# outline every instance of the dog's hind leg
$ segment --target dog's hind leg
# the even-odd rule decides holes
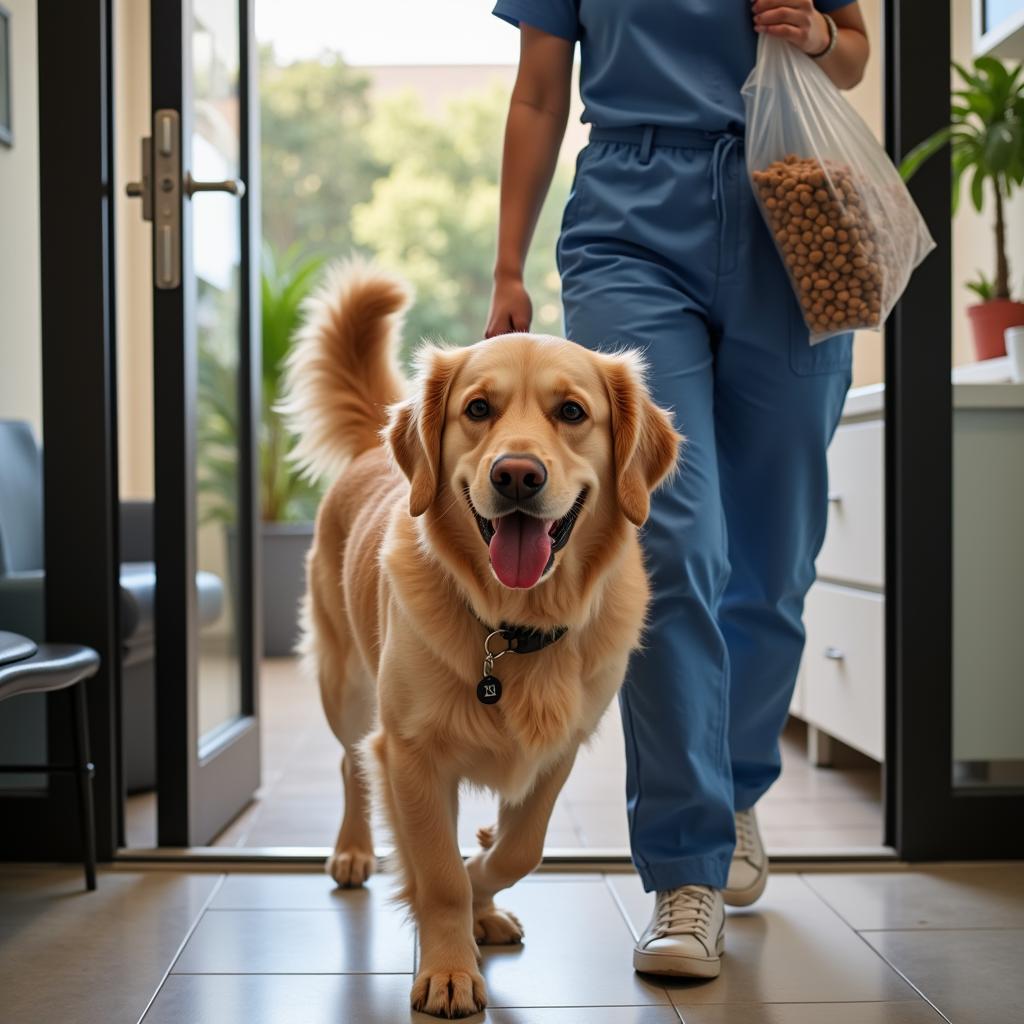
[[[344,795],[343,817],[333,851],[326,864],[327,871],[340,887],[361,886],[376,869],[371,828],[371,802],[367,779],[363,776],[357,744],[371,730],[374,719],[373,689],[353,651],[349,658],[347,677],[344,689],[344,708],[332,717],[331,725],[345,749],[340,763]]]
[[[473,889],[474,936],[479,944],[503,944],[520,942],[525,931],[518,919],[511,913],[495,906],[493,899],[496,892],[509,887],[536,868],[542,860],[544,841],[553,807],[574,763],[576,752],[575,746],[537,780],[534,788],[521,803],[513,804],[501,801],[497,826],[486,829],[487,836],[477,834],[484,849],[469,860],[466,865]]]

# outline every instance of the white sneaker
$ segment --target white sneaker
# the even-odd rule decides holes
[[[634,969],[644,972],[688,977],[713,978],[718,976],[721,968],[720,956],[724,950],[724,928],[725,914],[721,892],[703,885],[687,885],[658,892],[653,916],[647,928],[635,945],[633,957]]]
[[[751,809],[735,813],[735,823],[737,841],[728,876],[727,885],[723,892],[724,902],[730,906],[745,907],[755,902],[763,894],[769,874],[769,863],[760,834],[755,811]]]

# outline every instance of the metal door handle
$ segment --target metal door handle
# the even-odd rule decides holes
[[[220,181],[199,181],[193,178],[191,173],[187,172],[184,176],[184,191],[190,197],[199,192],[221,192],[230,194],[240,198],[245,195],[246,189],[244,182],[237,179],[228,179]]]
[[[845,654],[842,649],[830,645],[824,650],[824,655],[828,660],[841,661],[845,660]]]

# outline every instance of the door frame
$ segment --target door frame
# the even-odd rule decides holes
[[[239,350],[238,420],[241,436],[236,609],[242,689],[241,716],[220,733],[209,749],[199,750],[197,694],[196,501],[195,487],[197,378],[194,324],[189,322],[188,268],[191,249],[191,201],[182,195],[181,236],[182,285],[170,290],[153,289],[155,502],[154,533],[158,578],[156,618],[158,845],[180,847],[205,845],[245,805],[259,784],[260,746],[258,719],[259,626],[258,465],[261,371],[260,360],[258,182],[254,179],[241,199],[240,333],[251,342]],[[190,130],[187,85],[191,38],[191,1],[150,0],[151,110],[179,110],[182,160]],[[240,174],[247,185],[259,162],[249,160],[259,143],[252,0],[238,0],[240,67],[249,72],[240,79]]]
[[[41,2],[38,7],[42,306],[48,636],[85,642],[102,653],[102,672],[88,684],[96,786],[98,854],[106,861],[123,842],[123,787],[120,777],[117,441],[114,306],[112,16],[110,0],[83,0],[70,6]],[[959,792],[952,785],[952,552],[951,233],[948,173],[939,159],[922,167],[910,187],[938,243],[889,319],[886,349],[886,839],[905,860],[1000,857],[1019,852],[1014,823],[1024,820],[1024,794]],[[886,147],[897,156],[942,123],[948,114],[949,0],[887,0],[884,15]],[[64,824],[74,812],[71,789],[55,778],[46,800],[0,797],[6,829],[3,858],[76,860],[79,850]],[[70,739],[58,725],[65,717],[59,694],[48,698],[49,740],[58,753]],[[250,83],[242,128],[254,134],[258,120],[254,83]],[[244,308],[252,330],[258,326],[258,295],[252,292]],[[259,237],[243,239],[252,265],[258,267]],[[254,624],[245,656],[258,663],[258,630]],[[246,527],[256,556],[256,505]],[[897,72],[911,60],[915,73],[901,80]],[[256,204],[259,188],[251,186],[243,202]],[[254,559],[248,584],[256,587],[260,575]],[[241,170],[255,186],[256,166]],[[258,380],[258,360],[244,369]],[[251,17],[246,45],[254,55]],[[186,615],[184,604],[169,614]]]
[[[918,270],[888,323],[885,352],[886,482],[886,839],[905,860],[1019,857],[1024,817],[1024,790],[970,791],[953,786],[953,527],[952,264],[951,184],[948,160],[931,160],[913,177],[910,187],[938,246]],[[951,44],[950,0],[890,0],[885,5],[885,116],[887,149],[897,158],[948,121]],[[913,74],[900,75],[900,68],[913,65]]]
[[[97,857],[109,861],[123,842],[123,781],[120,752],[120,635],[116,372],[114,278],[112,10],[111,0],[83,0],[72,5],[41,1],[37,8],[39,135],[41,334],[45,575],[45,635],[48,640],[86,644],[100,653],[99,673],[86,682],[95,805]],[[51,775],[44,788],[23,794],[0,795],[0,818],[4,823],[0,858],[23,860],[81,860],[75,779]],[[69,691],[46,694],[46,728],[48,761],[72,761]]]

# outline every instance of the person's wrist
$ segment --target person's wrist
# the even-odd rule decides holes
[[[815,59],[819,59],[829,54],[833,48],[833,41],[834,23],[829,16],[820,11],[815,10],[818,31],[809,33],[807,42],[803,51],[809,56]]]
[[[513,265],[507,265],[497,264],[494,270],[493,277],[495,284],[513,284],[522,283],[523,279],[522,269]]]

